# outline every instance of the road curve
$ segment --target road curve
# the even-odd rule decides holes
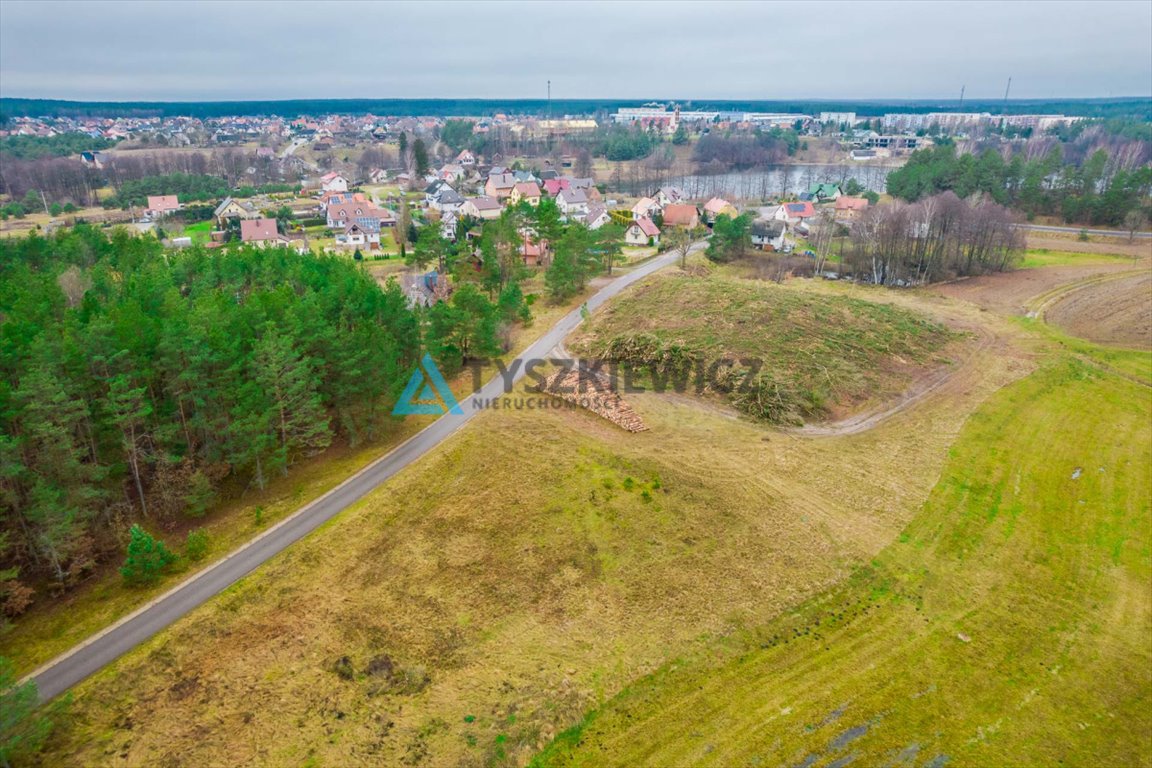
[[[328,521],[437,446],[465,424],[480,410],[477,402],[504,395],[503,379],[498,375],[461,403],[462,415],[447,413],[376,461],[222,559],[210,565],[147,604],[32,672],[24,679],[35,681],[41,701],[51,700],[140,644],[204,603]],[[526,360],[545,358],[583,320],[580,309],[571,311],[519,355],[520,365],[507,369],[515,372],[513,382],[523,378]],[[586,302],[587,309],[594,310],[635,282],[675,262],[679,255],[667,252],[609,282]]]

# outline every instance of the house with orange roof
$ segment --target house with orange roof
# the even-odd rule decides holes
[[[859,220],[870,205],[867,198],[844,196],[842,195],[836,199],[834,206],[834,217],[836,222],[849,224]]]
[[[663,213],[663,223],[665,227],[673,226],[688,229],[697,228],[700,224],[700,217],[699,212],[695,204],[687,203],[676,203],[665,205]]]

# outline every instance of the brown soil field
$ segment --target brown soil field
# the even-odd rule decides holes
[[[1025,315],[1028,311],[1027,305],[1030,300],[1066,285],[1097,277],[1132,271],[1135,264],[1119,262],[1111,264],[1073,265],[1060,265],[973,277],[935,286],[929,290],[943,296],[970,302],[984,309],[1010,315]]]
[[[1045,320],[1072,335],[1099,343],[1152,350],[1152,272],[1110,280],[1103,280],[1072,291],[1045,313]]]

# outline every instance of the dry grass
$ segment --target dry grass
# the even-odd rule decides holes
[[[649,394],[630,398],[652,431],[631,436],[581,411],[504,411],[485,414],[430,457],[223,595],[77,689],[76,722],[53,747],[51,764],[147,764],[425,762],[433,765],[520,762],[582,714],[669,659],[760,624],[838,581],[883,548],[912,517],[938,477],[951,442],[969,412],[994,389],[1027,371],[1029,363],[1005,347],[988,347],[956,375],[966,385],[907,411],[869,432],[844,438],[804,439]],[[391,676],[367,673],[370,660],[386,654],[399,671]],[[431,682],[414,693],[425,673]]]
[[[573,349],[596,355],[606,355],[616,342],[654,338],[666,347],[677,344],[708,364],[720,358],[748,358],[763,361],[762,371],[777,383],[791,413],[809,418],[838,418],[893,397],[924,372],[947,362],[955,335],[920,313],[886,303],[867,302],[841,292],[838,296],[732,277],[732,270],[714,270],[706,275],[672,269],[638,284],[604,310],[573,344]]]

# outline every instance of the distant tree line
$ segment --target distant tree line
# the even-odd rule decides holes
[[[1007,161],[1000,152],[989,148],[978,154],[958,153],[952,144],[914,151],[905,165],[888,175],[887,191],[894,196],[912,202],[949,190],[964,199],[979,192],[997,202],[1020,210],[1029,216],[1055,215],[1070,223],[1119,226],[1125,224],[1131,213],[1146,209],[1148,196],[1152,188],[1152,166],[1135,167],[1103,149],[1097,149],[1080,164],[1064,163],[1062,145],[1053,144],[1045,155],[1028,159],[1017,153]]]
[[[74,157],[45,157],[37,159],[22,159],[6,155],[0,158],[0,191],[20,200],[31,190],[44,194],[48,202],[71,203],[82,206],[97,204],[97,191],[110,186],[118,199],[125,184],[145,179],[180,174],[187,176],[212,176],[223,179],[226,190],[242,185],[257,187],[268,184],[291,183],[296,179],[285,181],[277,159],[273,157],[259,157],[254,151],[230,148],[204,152],[146,151],[113,154],[105,157],[103,169],[87,166]],[[177,194],[179,189],[148,194]]]
[[[19,159],[32,160],[50,157],[65,157],[75,155],[85,151],[98,151],[108,149],[116,145],[117,140],[100,137],[95,138],[83,133],[64,133],[46,137],[17,135],[7,136],[0,140],[0,154]]]

